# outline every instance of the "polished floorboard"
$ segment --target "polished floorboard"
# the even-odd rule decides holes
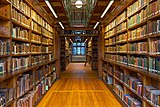
[[[122,107],[122,106],[115,97],[105,85],[102,81],[103,80],[98,79],[95,71],[92,71],[90,66],[88,66],[84,67],[84,63],[70,63],[68,66],[66,71],[62,73],[60,79],[56,81],[47,93],[43,98],[37,107]]]

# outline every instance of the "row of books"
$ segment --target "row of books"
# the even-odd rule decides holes
[[[147,42],[140,42],[138,43],[132,43],[128,44],[128,51],[131,53],[147,53]]]
[[[146,36],[148,32],[147,29],[147,25],[143,25],[143,26],[137,28],[133,30],[129,31],[128,36],[128,40],[132,40],[138,38],[140,38]]]
[[[128,27],[131,27],[137,24],[138,24],[147,18],[147,9],[145,9],[147,8],[143,9],[139,12],[141,13],[138,13],[130,18],[129,17],[128,23]]]
[[[12,0],[12,4],[15,6],[25,14],[28,16],[30,16],[31,12],[30,14],[31,10],[31,7],[26,4],[23,0]]]
[[[10,18],[10,12],[9,5],[4,5],[0,7],[0,16],[1,16],[8,19]]]
[[[0,54],[2,55],[6,55],[10,54],[10,47],[11,43],[10,45],[10,40],[0,40]]]
[[[116,61],[116,55],[112,54],[105,54],[104,57],[106,59],[110,59],[111,60]]]
[[[43,74],[43,69],[39,68],[35,71],[35,79],[36,83],[42,80],[42,77],[46,76]]]
[[[154,58],[150,57],[149,60],[149,70],[151,73],[160,74],[160,58],[158,57],[156,58],[152,57]]]
[[[21,69],[25,67],[28,67],[29,65],[29,57],[20,57],[18,58],[12,58],[12,71],[15,71]]]
[[[157,107],[159,107],[160,105],[160,90],[159,90],[156,88],[152,86],[144,86],[144,98],[145,98],[152,104]]]
[[[0,106],[3,107],[7,106],[7,104],[13,100],[14,100],[15,89],[13,88],[0,88]]]
[[[105,27],[105,32],[106,32],[115,27],[116,25],[116,20],[115,19]]]
[[[8,66],[7,68],[8,64],[8,63],[6,59],[0,59],[0,75],[2,75],[6,73],[7,71]]]
[[[127,16],[129,16],[139,9],[140,8],[146,4],[146,0],[137,0],[137,1],[132,4],[133,5],[128,6],[127,11]]]
[[[31,15],[32,19],[38,23],[38,24],[42,26],[46,29],[51,32],[53,32],[53,30],[52,26],[45,21],[38,13],[37,15],[37,11],[36,13],[32,8],[31,13]]]
[[[142,81],[141,81],[138,79],[134,77],[129,76],[125,76],[125,82],[131,89],[135,90],[138,95],[142,96],[142,85],[143,87]]]
[[[143,69],[147,70],[147,58],[142,56],[130,56],[128,59],[128,65],[132,66]]]
[[[36,23],[37,22],[32,21],[31,24],[31,29],[40,33],[41,33],[42,29],[41,26]]]
[[[25,29],[23,29],[19,27],[14,27],[14,25],[11,26],[13,26],[12,31],[12,37],[14,38],[18,38],[26,40],[29,40],[29,31]]]
[[[110,38],[106,40],[105,41],[105,45],[112,44],[116,43],[116,37],[111,37],[113,38]]]
[[[45,44],[53,44],[53,40],[49,38],[42,38],[42,43]]]
[[[116,37],[116,42],[119,43],[117,42],[127,41],[127,33],[123,33],[125,34],[121,34]]]
[[[37,45],[33,45],[32,43],[31,48],[31,52],[34,53],[38,53],[42,52],[41,47],[42,46]]]
[[[123,12],[123,13],[116,17],[116,25],[118,25],[120,23],[125,19],[126,19],[127,15],[126,16],[126,11]]]
[[[116,27],[116,31],[119,32],[126,29],[127,27],[127,22],[124,22],[120,24]]]
[[[24,15],[13,8],[12,9],[12,19],[22,24],[23,25],[24,25],[29,28],[30,28],[30,26],[31,24],[29,19]]]
[[[23,74],[22,76],[18,77],[16,84],[16,93],[17,91],[16,95],[17,93],[17,98],[18,98],[24,95],[25,93],[26,92],[33,86],[34,82],[33,74]]]
[[[116,59],[117,57],[116,61],[117,59],[117,62],[124,64],[127,64],[128,62],[127,56],[125,55],[117,55]]]
[[[123,89],[124,91],[123,87],[118,84],[114,84],[114,87],[113,85],[115,93],[122,99],[123,99],[124,92]]]
[[[43,53],[47,53],[51,51],[53,50],[49,48],[53,48],[52,47],[42,46],[42,51]]]
[[[159,13],[160,11],[160,9],[158,7],[159,3],[158,5],[158,1],[155,1],[149,4],[149,14],[148,12],[149,15],[148,16],[150,17],[155,15]]]
[[[148,33],[149,35],[156,34],[160,33],[160,19],[156,20],[154,20],[149,22],[148,27]]]
[[[116,33],[116,29],[114,28],[105,34],[105,38],[109,37],[115,34]]]
[[[12,54],[29,54],[30,52],[30,45],[27,43],[26,43],[12,42],[13,47],[12,45],[13,48],[12,49]]]
[[[42,56],[41,55],[37,55],[35,56],[31,56],[31,64],[32,66],[38,64],[42,62]]]
[[[33,33],[31,35],[31,40],[32,42],[41,43],[41,36]]]
[[[150,39],[149,44],[149,54],[160,54],[160,40],[158,39]]]
[[[5,22],[2,23],[1,21],[0,26],[0,38],[1,36],[10,37],[10,27],[8,22],[8,26]]]
[[[125,45],[117,45],[117,52],[127,52],[127,44],[123,44]]]
[[[36,102],[37,99],[36,98],[35,93],[37,92],[33,91],[29,91],[27,94],[22,97],[23,98],[18,99],[17,104],[18,107],[33,107]]]
[[[43,63],[44,62],[45,62],[49,60],[49,58],[48,54],[46,54],[42,56]]]
[[[105,47],[105,51],[108,52],[116,52],[116,47],[115,46],[111,46],[109,47]]]
[[[42,34],[48,37],[53,38],[53,34],[47,30],[43,28],[42,30]]]
[[[142,102],[137,99],[133,97],[129,94],[124,94],[123,99],[126,104],[130,107],[142,107]]]

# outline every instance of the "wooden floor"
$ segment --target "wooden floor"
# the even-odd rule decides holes
[[[72,63],[68,65],[67,69],[68,70],[61,74],[61,78],[55,82],[39,104],[38,107],[122,107],[122,106],[114,96],[104,84],[101,80],[98,79],[95,72],[91,70],[90,66],[84,67],[84,63]]]

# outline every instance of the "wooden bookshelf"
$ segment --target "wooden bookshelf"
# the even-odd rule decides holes
[[[54,32],[55,31],[51,24],[44,19],[42,14],[34,7],[31,1],[25,0],[22,1],[18,0],[12,0],[12,3],[8,0],[2,0],[0,8],[0,20],[1,18],[0,27],[3,30],[0,30],[0,44],[1,42],[0,48],[4,50],[0,51],[1,55],[0,56],[0,66],[2,69],[0,72],[0,89],[8,91],[0,91],[5,95],[9,94],[11,98],[5,97],[1,98],[7,102],[2,102],[8,107],[16,107],[23,101],[31,104],[30,106],[32,107],[41,100],[41,99],[51,86],[56,79],[56,63],[57,59],[54,56],[54,41],[55,37]],[[26,100],[26,98],[32,99],[35,102],[30,103],[31,100]]]
[[[144,107],[149,107],[160,106],[160,103],[155,104],[153,100],[148,98],[154,95],[152,90],[146,91],[148,86],[153,86],[153,90],[160,90],[160,71],[159,52],[160,52],[159,48],[160,20],[159,21],[160,13],[159,0],[150,0],[152,1],[146,0],[141,1],[136,0],[132,0],[127,3],[124,6],[119,12],[107,21],[109,23],[103,28],[105,29],[104,36],[103,41],[104,39],[104,56],[102,59],[102,77],[104,81],[109,81],[107,86],[111,86],[114,87],[112,92],[117,95],[122,102],[124,102],[125,106],[130,106],[126,99],[131,98],[137,99],[137,103]],[[119,30],[118,25],[119,27],[122,23],[126,23],[126,29],[122,30]],[[151,94],[146,97],[145,93],[150,92]],[[131,84],[138,84],[136,88]],[[127,82],[130,81],[131,85]],[[157,92],[157,96],[160,96]],[[110,72],[111,69],[113,73]],[[134,103],[134,100],[131,101]]]

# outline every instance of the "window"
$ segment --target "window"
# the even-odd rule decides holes
[[[73,55],[85,55],[85,43],[77,42],[75,43],[73,43],[73,48],[72,50],[73,52],[72,51]]]

